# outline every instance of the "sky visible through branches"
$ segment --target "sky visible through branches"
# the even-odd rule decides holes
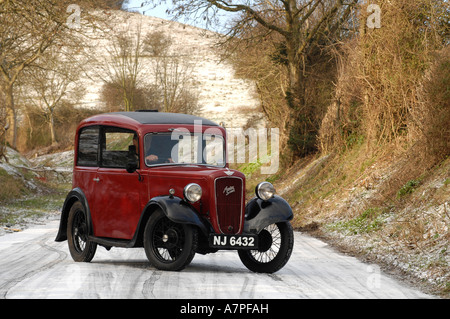
[[[130,0],[123,3],[123,10],[139,12],[145,15],[159,18],[167,20],[172,20],[173,17],[166,13],[167,9],[172,9],[173,6],[171,1],[167,1],[167,3],[163,3],[159,5],[154,8],[148,5],[141,6],[144,0]],[[220,26],[211,26],[212,31],[219,32],[224,32],[222,29],[226,22],[234,13],[227,13],[223,12],[219,13],[220,19]],[[206,28],[204,21],[197,21],[183,20],[178,22],[189,24],[201,28]]]

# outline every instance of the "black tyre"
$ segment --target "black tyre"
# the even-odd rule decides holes
[[[176,223],[167,218],[161,210],[157,210],[152,214],[147,223],[144,233],[144,247],[147,257],[152,265],[161,270],[178,271],[182,270],[191,262],[194,257],[198,241],[198,237],[197,230],[191,225]]]
[[[243,263],[249,270],[260,273],[273,273],[281,269],[289,260],[293,249],[294,237],[292,226],[289,222],[281,222],[283,223],[272,224],[263,229],[258,235],[259,246],[259,250],[239,250],[238,253],[240,258]]]
[[[71,255],[74,261],[79,262],[90,262],[93,258],[95,254],[97,248],[97,244],[90,241],[88,237],[87,217],[85,210],[83,206],[80,202],[76,202],[71,208],[68,219],[67,233],[69,249]]]

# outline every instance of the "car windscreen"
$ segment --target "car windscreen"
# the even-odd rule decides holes
[[[225,167],[225,144],[223,136],[218,134],[193,133],[180,131],[169,133],[149,133],[144,137],[145,160],[146,166],[163,165],[191,164],[200,165],[205,165]]]

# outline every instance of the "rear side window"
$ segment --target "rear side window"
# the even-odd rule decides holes
[[[86,127],[80,131],[78,147],[78,153],[77,166],[98,166],[98,153],[99,131],[99,127]]]
[[[130,154],[129,153],[129,147],[133,145],[138,149],[137,140],[137,135],[132,131],[124,129],[112,127],[105,127],[102,131],[101,167],[116,168],[126,168],[126,166],[129,161]],[[139,154],[132,154],[137,157]]]

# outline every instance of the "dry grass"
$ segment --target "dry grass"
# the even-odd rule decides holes
[[[24,186],[22,182],[10,175],[4,170],[0,167],[0,183],[1,187],[0,196],[0,204],[5,202],[8,200],[20,197],[26,191],[26,187]]]
[[[358,38],[342,44],[336,51],[338,59],[338,78],[335,91],[335,98],[322,122],[319,139],[322,152],[327,153],[335,149],[346,150],[363,140],[367,142],[368,152],[377,152],[379,148],[394,144],[399,151],[415,146],[416,155],[429,159],[430,155],[435,157],[433,165],[450,154],[450,130],[448,124],[450,120],[449,90],[450,80],[449,48],[444,46],[443,38],[447,31],[440,21],[445,18],[446,11],[441,12],[440,4],[430,0],[411,1],[401,0],[379,1],[382,12],[382,28],[373,30],[361,29]],[[364,4],[360,11],[360,20],[365,22],[366,12]]]
[[[296,213],[292,224],[298,229],[319,233],[345,249],[376,262],[400,269],[415,278],[432,283],[437,292],[446,295],[450,289],[450,256],[449,252],[450,232],[450,168],[448,126],[450,120],[448,116],[449,108],[445,103],[445,91],[443,87],[448,81],[448,68],[443,67],[447,60],[443,50],[437,53],[437,57],[417,91],[421,101],[408,116],[408,132],[391,140],[378,144],[364,134],[364,115],[355,111],[360,105],[355,97],[360,92],[349,84],[356,70],[349,65],[343,66],[337,88],[341,90],[340,101],[333,105],[322,125],[323,154],[300,161],[284,171],[275,186],[285,192],[281,195],[287,198]]]
[[[305,231],[311,231],[331,240],[340,247],[375,262],[399,269],[421,281],[432,283],[435,292],[445,294],[450,284],[450,256],[449,252],[450,234],[450,157],[434,166],[427,165],[419,166],[420,159],[415,161],[405,152],[395,154],[395,144],[390,147],[391,152],[380,150],[375,156],[371,156],[366,152],[367,146],[363,143],[342,154],[311,157],[294,165],[288,169],[277,179],[275,186],[280,194],[286,198],[293,208],[295,215],[293,222],[295,228]]]

